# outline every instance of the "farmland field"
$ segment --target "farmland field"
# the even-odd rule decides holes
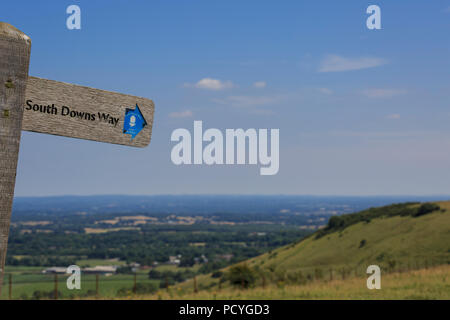
[[[42,274],[42,267],[7,267],[5,271],[6,275],[4,281],[4,285],[0,299],[9,299],[9,274],[12,278],[12,293],[11,297],[14,299],[28,299],[35,298],[49,298],[44,295],[53,293],[55,286],[55,275],[51,274]],[[119,289],[127,289],[123,292],[131,295],[134,283],[134,274],[116,274],[109,276],[99,275],[99,297],[106,298],[112,298],[117,297]],[[58,286],[59,298],[65,299],[79,297],[88,296],[95,299],[96,287],[96,276],[92,274],[82,274],[81,283],[81,290],[71,290],[67,289],[66,282],[69,275],[60,275],[58,277]],[[148,276],[148,271],[139,271],[136,276],[136,280],[138,284],[145,285],[150,284],[158,287],[160,282],[157,280],[150,280]],[[100,263],[105,266],[109,261],[96,260],[98,261],[88,261],[90,266],[96,265],[92,262]]]

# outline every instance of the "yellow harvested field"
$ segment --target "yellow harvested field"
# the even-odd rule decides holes
[[[140,228],[130,227],[125,227],[121,228],[110,228],[106,229],[98,228],[84,228],[85,233],[88,234],[98,234],[110,232],[122,231],[126,230],[127,231],[133,230],[140,231]]]
[[[24,221],[26,222],[21,222],[19,223],[25,226],[43,226],[51,224],[53,222],[47,221]]]

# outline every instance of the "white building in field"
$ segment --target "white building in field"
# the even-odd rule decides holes
[[[84,273],[89,274],[97,274],[110,275],[114,274],[117,270],[118,267],[116,266],[94,266],[96,267],[85,268],[81,271]]]
[[[66,274],[67,272],[67,268],[65,267],[51,267],[43,270],[42,271],[43,274]]]

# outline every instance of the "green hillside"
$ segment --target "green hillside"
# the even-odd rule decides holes
[[[413,270],[430,268],[450,264],[450,202],[439,202],[431,204],[409,203],[370,209],[357,213],[331,218],[327,227],[296,243],[285,246],[213,274],[197,277],[195,286],[192,279],[176,287],[178,291],[192,294],[193,288],[197,287],[199,291],[205,290],[211,292],[227,289],[260,288],[268,286],[300,285],[304,286],[319,281],[343,280],[353,278],[366,278],[366,267],[374,264],[380,266],[383,274],[412,272]],[[244,280],[234,281],[234,287],[230,270],[241,275]],[[445,282],[449,280],[444,277],[445,290],[450,291],[450,287]],[[364,279],[361,289],[365,287]],[[404,281],[408,281],[406,276]]]
[[[384,270],[392,269],[422,267],[428,264],[432,265],[450,263],[450,202],[437,203],[440,208],[424,215],[416,216],[409,210],[421,207],[416,204],[403,205],[398,215],[390,216],[383,215],[370,219],[364,219],[346,227],[333,229],[329,232],[320,231],[298,243],[284,247],[251,260],[248,265],[271,270],[285,270],[289,272],[301,271],[310,272],[316,269],[330,269],[339,270],[343,268],[361,268],[361,271],[371,264],[379,265]],[[377,213],[390,212],[394,206],[389,206],[372,210]],[[353,217],[364,217],[371,211],[367,210],[360,213],[354,214]]]

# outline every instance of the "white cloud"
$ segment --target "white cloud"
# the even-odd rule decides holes
[[[370,98],[390,98],[398,95],[402,95],[407,93],[407,91],[403,89],[380,89],[374,88],[372,89],[368,89],[361,91],[363,92],[361,93]]]
[[[268,84],[264,81],[258,81],[254,83],[253,82],[253,87],[258,88],[265,88],[267,85]]]
[[[217,90],[215,91],[231,88],[235,85],[230,81],[223,81],[218,79],[208,78],[204,78],[195,83],[196,84],[185,83],[184,86],[187,87],[193,87],[201,89],[212,90]]]
[[[335,55],[327,55],[322,61],[319,67],[318,72],[336,72],[356,70],[371,68],[383,65],[387,63],[387,61],[383,59],[374,57],[347,58],[341,56]]]
[[[169,113],[169,117],[172,118],[183,118],[192,117],[193,115],[192,111],[188,110],[184,110],[186,111],[174,112]]]
[[[386,118],[392,120],[400,119],[401,118],[400,114],[389,114],[391,115],[387,115]]]

